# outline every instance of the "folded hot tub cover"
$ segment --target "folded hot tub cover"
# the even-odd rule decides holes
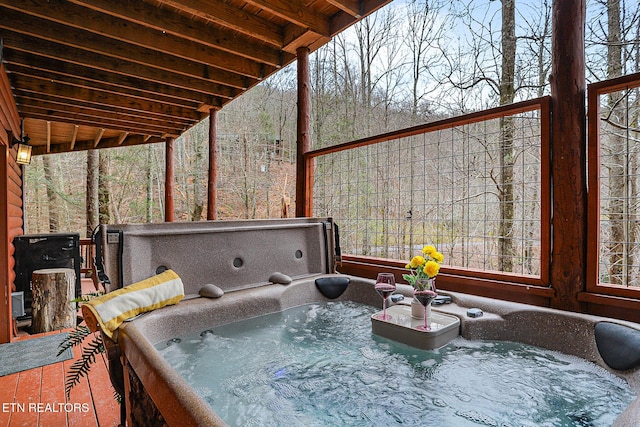
[[[120,289],[106,294],[83,304],[82,310],[85,321],[90,330],[95,331],[101,329],[109,338],[113,339],[113,335],[117,328],[126,320],[139,314],[177,303],[184,297],[184,288],[181,278],[172,270],[167,270],[162,273]]]

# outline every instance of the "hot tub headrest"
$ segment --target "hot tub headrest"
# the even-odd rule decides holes
[[[186,294],[197,294],[203,285],[210,283],[216,285],[226,293],[276,283],[286,284],[287,280],[314,275],[335,273],[336,267],[334,224],[330,218],[289,218],[285,219],[228,221],[199,221],[193,222],[108,225],[105,234],[107,243],[103,247],[106,273],[116,288],[142,280],[157,272],[157,267],[164,266],[178,273],[182,279]],[[272,272],[281,272],[283,277],[278,278],[268,277]]]
[[[115,291],[106,294],[83,304],[82,311],[85,321],[90,330],[95,331],[100,329],[110,338],[114,339],[113,334],[124,321],[139,314],[177,303],[184,297],[184,289],[182,281],[178,275],[172,270],[167,270],[162,273]]]
[[[595,324],[595,338],[598,350],[601,356],[607,365],[613,369],[622,371],[632,369],[637,369],[640,365],[640,330],[626,326],[605,321]]]

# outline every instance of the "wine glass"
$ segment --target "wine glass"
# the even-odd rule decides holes
[[[426,331],[430,331],[431,329],[427,321],[427,308],[431,303],[438,295],[435,291],[435,286],[432,279],[421,286],[417,286],[414,290],[414,298],[416,298],[424,308],[424,324],[420,326],[416,327],[416,329]]]
[[[395,279],[393,273],[379,273],[376,280],[375,289],[378,293],[383,299],[383,314],[377,317],[382,320],[390,320],[391,316],[386,315],[386,303],[387,299],[396,289]]]

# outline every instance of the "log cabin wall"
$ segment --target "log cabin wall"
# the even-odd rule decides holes
[[[13,238],[24,233],[23,224],[22,169],[16,162],[16,149],[10,146],[11,134],[20,135],[20,120],[4,66],[0,63],[0,152],[5,160],[0,162],[0,289],[0,343],[10,342],[12,335],[11,293],[14,289],[15,274],[14,269],[15,261],[13,256],[14,252]]]

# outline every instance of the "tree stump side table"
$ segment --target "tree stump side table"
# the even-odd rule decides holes
[[[72,302],[75,297],[75,270],[68,268],[36,269],[32,274],[32,293],[33,297],[32,308],[32,333],[40,333],[69,328],[76,326],[76,311]]]

